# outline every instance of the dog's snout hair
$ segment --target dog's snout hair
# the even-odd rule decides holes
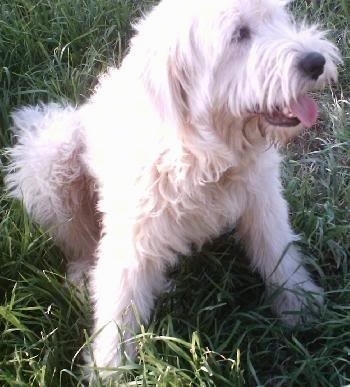
[[[301,59],[299,63],[299,67],[305,75],[309,77],[313,80],[318,80],[319,76],[323,74],[326,61],[325,57],[320,53],[316,52],[311,52],[309,53],[308,53]]]

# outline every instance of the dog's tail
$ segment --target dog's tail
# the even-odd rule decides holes
[[[22,108],[13,114],[13,132],[17,140],[16,145],[6,151],[10,159],[5,178],[5,184],[10,196],[21,200],[30,216],[46,231],[50,233],[67,254],[80,259],[82,255],[90,255],[95,243],[98,228],[95,210],[94,187],[93,179],[89,175],[82,160],[84,145],[82,139],[80,123],[76,111],[73,107],[53,104]]]
[[[51,227],[67,217],[62,201],[63,192],[70,183],[78,179],[82,173],[81,164],[78,160],[79,149],[74,137],[77,136],[77,129],[74,123],[74,110],[69,107],[64,107],[54,104],[31,107],[25,107],[15,112],[12,116],[14,126],[12,130],[16,139],[16,145],[7,152],[10,158],[10,164],[7,168],[7,175],[5,179],[5,184],[11,196],[22,201],[26,209],[36,222],[45,228]]]

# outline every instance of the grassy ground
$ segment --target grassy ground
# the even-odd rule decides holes
[[[297,385],[310,386],[337,386],[350,384],[350,106],[350,29],[349,25],[350,7],[346,0],[323,0],[319,7],[301,0],[292,5],[293,12],[328,27],[331,36],[340,46],[345,59],[340,75],[340,85],[322,95],[323,117],[318,128],[304,135],[288,148],[284,171],[286,195],[291,205],[293,226],[303,237],[301,246],[310,267],[326,291],[326,304],[316,322],[289,330],[282,326],[269,310],[269,300],[264,299],[262,280],[249,272],[241,251],[231,238],[219,241],[183,264],[172,274],[174,290],[159,300],[153,321],[136,339],[141,353],[136,362],[124,369],[123,378],[124,385],[185,386]],[[64,265],[62,257],[49,240],[24,214],[20,205],[5,199],[0,182],[0,386],[82,386],[82,359],[80,349],[88,341],[91,313],[86,297],[64,282]],[[74,0],[2,0],[0,6],[0,147],[12,144],[9,132],[9,112],[18,105],[67,98],[74,102],[83,102],[96,81],[96,75],[105,69],[108,63],[120,61],[130,32],[129,21],[139,15],[141,6],[146,8],[152,1]]]

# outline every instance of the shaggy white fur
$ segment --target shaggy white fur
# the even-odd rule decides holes
[[[78,282],[84,272],[90,275],[95,318],[93,356],[97,366],[119,366],[123,353],[121,342],[139,329],[135,313],[144,323],[148,320],[157,295],[164,290],[166,269],[176,264],[178,255],[189,255],[193,246],[199,248],[207,241],[235,226],[240,240],[244,243],[253,268],[260,272],[269,292],[278,287],[283,288],[274,305],[275,310],[288,325],[298,323],[301,314],[284,312],[301,310],[309,293],[322,303],[322,290],[316,286],[302,266],[300,255],[292,244],[297,238],[291,229],[286,202],[282,197],[279,170],[280,157],[274,144],[286,142],[304,127],[314,125],[317,115],[317,104],[306,94],[337,79],[336,63],[340,60],[336,47],[317,28],[296,24],[286,10],[283,0],[248,0],[243,3],[239,0],[164,0],[139,23],[129,51],[120,68],[109,70],[88,102],[77,109],[53,104],[22,108],[13,114],[14,129],[18,142],[9,152],[12,160],[6,180],[11,196],[22,200],[29,214],[50,233],[67,255],[70,276]],[[135,349],[130,345],[125,348],[131,356]]]

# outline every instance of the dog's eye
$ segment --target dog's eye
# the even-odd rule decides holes
[[[241,26],[240,28],[235,31],[234,35],[232,40],[238,42],[239,42],[250,39],[251,35],[251,32],[249,27],[247,26]]]

